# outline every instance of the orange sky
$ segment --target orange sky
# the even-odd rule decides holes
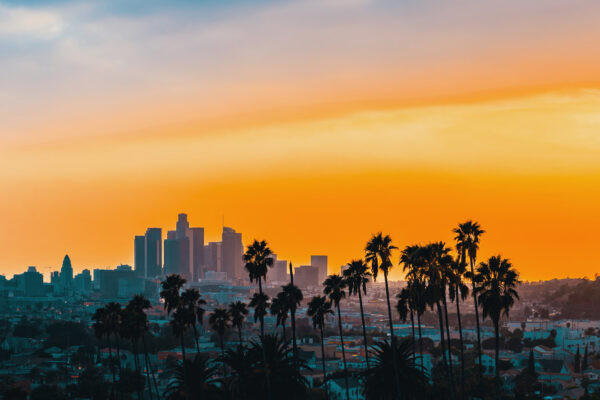
[[[0,222],[0,272],[10,275],[36,264],[44,273],[59,266],[65,252],[70,254],[75,270],[133,263],[133,237],[152,225],[172,230],[178,212],[187,212],[192,225],[206,227],[208,240],[217,240],[222,220],[242,233],[245,244],[255,237],[267,239],[276,253],[298,265],[308,262],[311,254],[329,254],[331,272],[360,254],[371,233],[381,230],[392,235],[396,246],[436,240],[452,241],[451,228],[467,219],[476,219],[487,231],[482,243],[482,257],[502,253],[530,280],[594,275],[599,269],[595,254],[600,208],[600,53],[592,50],[600,40],[600,31],[592,17],[599,7],[597,2],[550,0],[543,9],[535,2],[509,2],[513,8],[462,0],[459,7],[413,5],[387,6],[378,1],[268,2],[251,10],[219,10],[218,17],[198,26],[172,10],[141,16],[95,14],[95,7],[79,7],[71,3],[50,8],[0,6],[0,19],[9,15],[14,23],[0,30],[0,52],[7,61],[0,68],[3,90],[0,94]],[[115,32],[102,28],[109,19]],[[43,70],[36,65],[41,58],[47,63]]]

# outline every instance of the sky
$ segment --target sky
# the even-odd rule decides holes
[[[590,276],[600,270],[596,254],[600,214],[600,57],[599,1],[591,0],[418,1],[328,0],[223,2],[219,1],[55,1],[0,1],[0,272],[10,276],[33,264],[44,273],[57,268],[67,252],[76,270],[133,264],[133,236],[152,226],[173,229],[179,211],[188,213],[192,226],[205,226],[207,240],[219,240],[222,222],[242,232],[245,245],[255,238],[266,239],[280,258],[308,264],[311,254],[328,254],[330,271],[360,256],[372,232],[390,233],[397,247],[442,240],[453,246],[452,228],[469,218],[478,221],[486,231],[481,244],[481,259],[498,254],[510,259],[525,280]],[[398,266],[392,278],[402,278]]]

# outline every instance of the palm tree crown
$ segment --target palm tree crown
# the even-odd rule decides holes
[[[370,264],[373,277],[376,280],[380,269],[383,271],[386,276],[392,267],[391,256],[392,251],[398,248],[390,243],[393,241],[389,235],[384,235],[380,232],[371,237],[365,248],[366,258],[367,263]]]
[[[272,267],[273,263],[272,252],[265,240],[259,241],[255,239],[252,244],[248,246],[243,258],[245,264],[245,268],[249,275],[250,282],[258,281],[259,283],[266,278],[268,267]]]

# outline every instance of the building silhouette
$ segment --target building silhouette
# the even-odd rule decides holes
[[[311,255],[311,266],[316,267],[318,270],[318,282],[321,283],[326,279],[328,274],[327,272],[327,268],[328,260],[326,255]]]
[[[65,255],[62,265],[60,273],[60,281],[62,286],[62,290],[65,294],[71,289],[73,280],[73,271],[70,259],[68,255]]]
[[[223,227],[221,251],[221,271],[226,273],[228,279],[244,278],[243,267],[243,251],[242,234],[229,227]]]
[[[146,277],[146,247],[146,237],[142,235],[136,235],[134,241],[134,268],[136,276],[142,277]]]
[[[221,242],[210,242],[205,246],[204,253],[204,257],[205,261],[204,266],[204,276],[208,271],[217,272],[221,272]]]
[[[271,281],[278,282],[287,282],[289,279],[288,269],[286,260],[279,260],[276,254],[273,254],[272,257],[273,261],[273,265],[271,270],[268,275],[268,277]]]
[[[145,235],[145,269],[144,267],[145,272],[144,277],[149,278],[158,277],[162,275],[162,260],[163,256],[162,251],[162,228],[148,228]]]
[[[300,288],[303,289],[310,287],[314,287],[319,286],[319,272],[318,268],[310,265],[306,265],[295,268],[294,275],[294,284]]]

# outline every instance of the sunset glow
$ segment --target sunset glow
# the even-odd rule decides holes
[[[311,254],[328,254],[330,271],[361,255],[369,235],[380,230],[391,235],[397,247],[439,239],[453,245],[451,230],[460,222],[474,218],[488,232],[482,237],[481,258],[501,253],[512,260],[524,280],[593,276],[600,267],[596,259],[600,214],[600,56],[599,2],[589,1],[505,1],[492,7],[473,1],[401,3],[384,9],[378,1],[332,1],[272,2],[225,7],[216,2],[204,9],[181,4],[172,11],[150,6],[141,16],[134,10],[62,2],[51,9],[35,5],[0,5],[0,108],[0,217],[1,273],[11,274],[35,264],[42,273],[59,265],[67,252],[75,270],[133,263],[133,236],[152,226],[173,228],[178,212],[186,212],[194,225],[206,227],[208,242],[220,235],[222,221],[243,233],[244,243],[265,238],[277,254],[298,264],[307,263]],[[114,29],[98,29],[109,22]]]

